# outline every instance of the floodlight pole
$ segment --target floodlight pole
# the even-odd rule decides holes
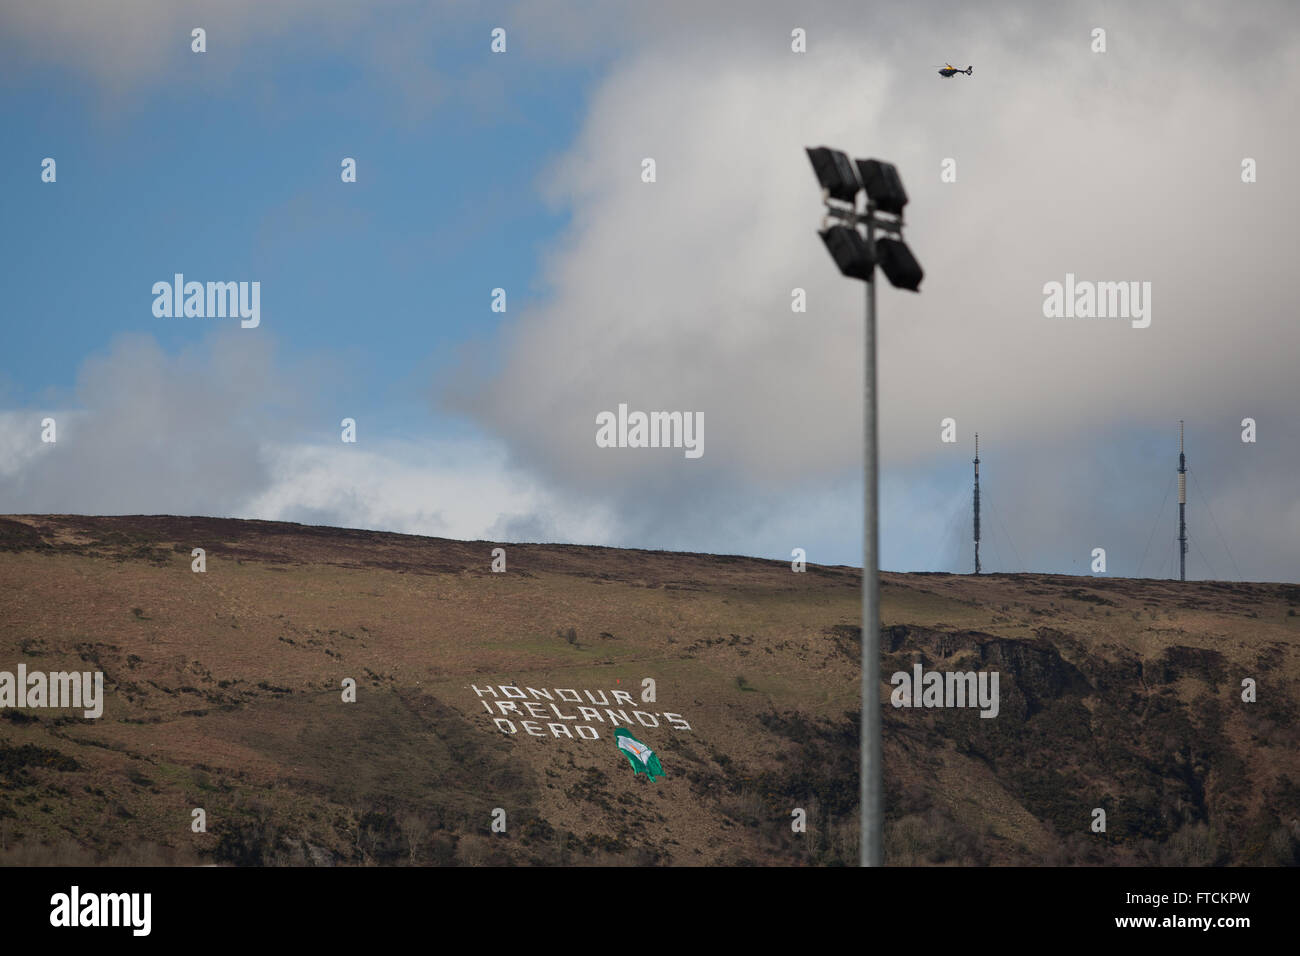
[[[860,865],[866,867],[882,866],[883,860],[882,751],[879,669],[880,664],[878,525],[878,462],[876,352],[876,278],[878,274],[874,262],[874,210],[869,200],[865,218],[867,247],[873,254],[869,280],[866,284],[866,318],[864,332],[864,513],[861,646],[862,650],[860,797]]]
[[[864,329],[864,491],[861,650],[860,775],[860,866],[883,866],[883,756],[880,687],[880,588],[878,516],[879,506],[876,351],[876,278],[882,271],[894,285],[916,291],[924,274],[902,240],[903,210],[908,201],[894,166],[878,160],[858,160],[856,173],[844,152],[824,147],[806,149],[821,187],[825,211],[821,236],[843,276],[866,280],[866,313]],[[865,188],[865,210],[857,212],[856,196]],[[875,241],[877,230],[888,235],[880,248]],[[865,243],[856,230],[865,226]],[[829,227],[832,217],[842,224]]]

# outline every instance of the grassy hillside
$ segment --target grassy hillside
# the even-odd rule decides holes
[[[106,704],[98,721],[71,710],[0,708],[0,861],[285,864],[841,864],[856,861],[859,571],[723,556],[563,546],[506,545],[507,572],[491,573],[492,544],[255,521],[169,517],[12,516],[0,519],[0,671],[102,670]],[[1000,673],[1000,714],[985,720],[973,709],[884,708],[888,862],[899,864],[1293,864],[1300,860],[1300,736],[1297,699],[1300,588],[1289,585],[1145,581],[1029,574],[972,576],[884,573],[882,671],[974,670]],[[658,753],[668,776],[654,783],[634,775],[614,744],[606,709],[629,716],[631,730]],[[549,721],[497,703],[518,692]],[[594,727],[598,740],[557,734],[548,724]],[[206,549],[206,573],[190,570],[194,547]],[[791,832],[793,809],[806,811],[807,833]],[[1090,831],[1094,807],[1106,810],[1106,832]],[[505,810],[506,832],[490,832],[494,808]],[[1257,701],[1242,702],[1242,679],[1256,681]],[[206,833],[191,830],[194,809],[206,812]],[[642,702],[644,679],[655,680],[656,700]],[[356,681],[355,702],[344,702],[343,680]]]

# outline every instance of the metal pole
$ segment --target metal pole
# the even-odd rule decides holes
[[[883,862],[882,762],[879,668],[880,661],[878,527],[878,463],[875,336],[876,324],[873,210],[869,202],[866,228],[867,246],[874,258],[869,280],[866,284],[866,319],[864,333],[864,540],[862,591],[862,685],[860,795],[860,866],[881,866]]]

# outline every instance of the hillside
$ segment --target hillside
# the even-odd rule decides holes
[[[547,545],[505,545],[506,572],[491,572],[493,544],[257,521],[174,517],[11,516],[0,519],[0,671],[103,671],[103,717],[87,720],[80,710],[0,707],[0,862],[210,862],[244,864],[839,864],[856,862],[859,571],[726,556]],[[885,707],[886,861],[895,864],[1294,864],[1300,861],[1300,739],[1297,704],[1300,587],[1279,584],[1174,582],[1026,574],[981,576],[883,573],[883,677],[914,668],[1000,673],[999,715],[983,720],[976,709]],[[633,774],[611,734],[621,719],[659,755],[667,776],[653,783]],[[791,833],[792,809],[807,811],[807,833]],[[191,571],[192,548],[205,549],[206,572]],[[1106,832],[1089,831],[1096,807],[1106,810]],[[505,810],[506,833],[490,832],[494,809]],[[1242,702],[1242,679],[1255,680],[1257,701]],[[194,809],[205,811],[206,833],[191,830]],[[642,701],[644,679],[654,679],[656,699]],[[346,678],[356,681],[355,702],[343,701]]]

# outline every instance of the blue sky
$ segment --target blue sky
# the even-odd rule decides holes
[[[431,106],[422,123],[407,124],[394,94],[341,57],[280,60],[279,68],[235,75],[223,89],[141,86],[128,104],[109,104],[79,77],[36,69],[0,89],[10,155],[30,160],[5,165],[6,229],[0,233],[0,252],[12,277],[7,298],[15,315],[57,317],[57,336],[46,321],[15,322],[5,331],[9,353],[25,360],[6,364],[10,400],[22,404],[71,388],[82,357],[105,349],[114,335],[132,331],[150,334],[168,351],[196,338],[208,320],[157,319],[150,312],[152,283],[181,271],[196,281],[251,278],[262,282],[268,330],[292,357],[320,353],[346,357],[349,374],[337,383],[339,405],[366,412],[382,431],[445,425],[412,408],[429,371],[464,339],[491,333],[500,317],[488,309],[491,288],[508,287],[522,307],[537,277],[538,256],[565,225],[565,213],[547,207],[536,190],[537,173],[573,138],[589,88],[585,71],[537,67],[521,57],[500,57],[499,78],[508,105],[494,111],[453,97]],[[462,34],[444,37],[427,52],[444,73],[461,74],[483,67],[491,53]],[[60,182],[52,190],[30,174],[30,161],[56,157]],[[345,155],[358,159],[357,183],[342,185],[339,164]],[[206,62],[196,54],[184,64],[201,71]]]
[[[52,0],[0,6],[2,152],[0,270],[6,295],[0,368],[0,512],[224,514],[494,540],[549,540],[782,557],[801,546],[815,564],[861,561],[861,285],[838,277],[817,238],[819,196],[802,147],[824,143],[898,162],[910,195],[907,238],[928,272],[920,295],[880,289],[882,566],[902,570],[968,569],[971,443],[982,433],[986,569],[1087,572],[1094,547],[1106,547],[1110,574],[1157,574],[1173,543],[1173,501],[1159,507],[1176,459],[1177,420],[1188,420],[1193,577],[1300,578],[1300,434],[1290,253],[1300,201],[1289,171],[1297,136],[1282,118],[1300,90],[1298,14],[1288,4],[1262,3],[1236,15],[1212,3],[1157,6],[916,3],[881,5],[869,24],[848,2],[750,3],[743,17],[674,0],[655,7],[542,0],[523,4],[178,2],[128,0],[112,10]],[[618,406],[702,413],[707,451],[695,461],[672,449],[596,448],[595,417]],[[1043,285],[1066,277],[1153,283],[1153,323],[1045,318]],[[151,286],[179,271],[192,281],[260,281],[262,322],[153,316]],[[972,77],[934,74],[946,60],[977,66]],[[56,446],[38,440],[45,415],[60,423]],[[190,29],[206,26],[208,52],[190,52]],[[342,418],[358,420],[358,443],[339,442]],[[58,160],[58,183],[40,182],[44,156]],[[342,158],[357,159],[358,182],[340,182]],[[1243,156],[1259,163],[1258,182],[1242,183]],[[1243,418],[1258,421],[1258,442],[1241,442]],[[489,50],[496,26],[507,29],[507,53]],[[496,287],[507,289],[508,312],[490,310]],[[957,420],[957,443],[938,440],[948,417]],[[791,312],[792,290],[805,290],[808,312]],[[656,182],[641,180],[643,158],[657,160]],[[794,28],[807,32],[806,53],[790,49]],[[1093,49],[1096,26],[1107,28],[1108,50]],[[939,175],[947,159],[959,163],[956,183]]]

